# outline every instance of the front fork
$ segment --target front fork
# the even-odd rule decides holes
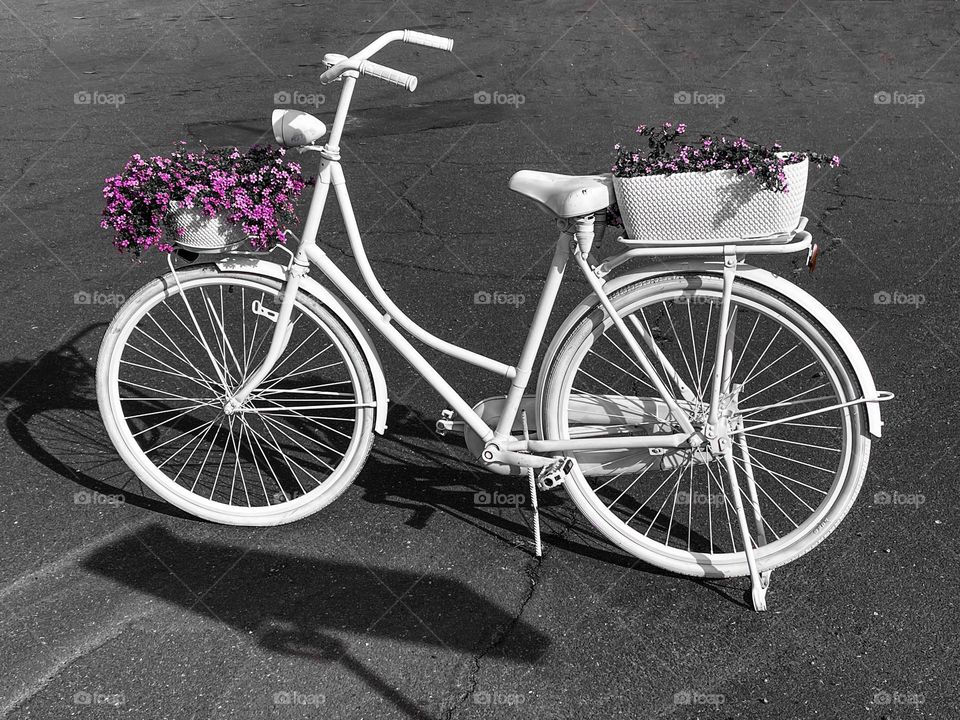
[[[224,414],[230,415],[238,411],[251,394],[256,389],[272,370],[289,342],[292,330],[291,316],[302,278],[307,274],[308,269],[306,260],[299,257],[299,252],[290,266],[282,292],[281,306],[277,314],[274,331],[266,356],[255,372],[230,396],[227,387],[228,399],[224,407]]]

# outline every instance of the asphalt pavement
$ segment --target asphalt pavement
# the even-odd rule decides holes
[[[958,629],[957,375],[960,340],[957,119],[960,108],[960,10],[946,2],[544,2],[169,2],[0,0],[0,269],[0,396],[5,427],[0,434],[0,716],[12,718],[482,718],[950,718],[960,716]],[[512,362],[517,357],[555,237],[549,218],[506,188],[509,176],[521,168],[577,173],[601,170],[638,123],[683,120],[693,131],[722,132],[843,156],[844,170],[812,174],[804,212],[824,253],[813,275],[788,258],[761,261],[823,300],[857,339],[880,387],[894,392],[861,495],[840,528],[813,553],[774,573],[767,614],[755,614],[744,600],[745,580],[705,582],[674,576],[636,562],[601,540],[560,491],[542,499],[545,553],[538,561],[530,551],[528,508],[480,503],[476,494],[523,490],[514,481],[482,472],[462,447],[430,431],[444,402],[381,342],[391,401],[390,427],[352,488],[323,512],[291,525],[268,529],[231,528],[187,518],[144,489],[111,448],[97,411],[93,373],[100,339],[119,302],[166,268],[161,256],[120,257],[99,225],[102,183],[134,153],[163,153],[178,139],[215,145],[264,142],[278,92],[330,122],[337,89],[318,84],[324,52],[349,53],[386,30],[404,27],[455,38],[455,53],[393,45],[376,60],[419,76],[415,94],[368,78],[360,82],[344,141],[344,168],[372,264],[403,309],[439,335]],[[469,399],[498,394],[501,383],[451,359],[436,357],[436,366]],[[347,243],[333,213],[322,229],[323,243],[344,250]],[[574,279],[560,292],[560,315],[588,292]],[[476,304],[481,291],[524,296],[523,305]]]

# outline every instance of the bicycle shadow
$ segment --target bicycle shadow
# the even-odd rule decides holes
[[[99,332],[107,323],[95,323],[81,330],[55,348],[32,360],[16,358],[0,364],[0,386],[9,388],[2,397],[7,410],[6,427],[11,438],[34,459],[58,475],[87,490],[105,495],[122,493],[125,503],[164,515],[197,522],[204,522],[153,496],[120,459],[103,428],[96,399],[95,366],[79,348],[99,340]],[[373,451],[355,484],[362,492],[362,501],[410,511],[406,524],[423,531],[437,513],[447,514],[505,543],[522,546],[532,554],[529,538],[533,530],[525,477],[492,475],[470,461],[459,437],[446,442],[436,436],[432,424],[418,411],[401,404],[391,404],[386,437],[378,437]],[[652,575],[672,575],[613,548],[578,513],[564,494],[539,494],[544,544],[576,555]],[[498,495],[520,497],[521,503],[505,506],[477,501],[479,493],[495,499]],[[713,581],[693,580],[728,600],[742,604]]]
[[[89,556],[80,566],[115,582],[255,636],[260,647],[330,665],[340,664],[408,717],[427,718],[431,716],[351,653],[354,638],[365,637],[470,655],[479,653],[518,664],[533,665],[549,650],[551,639],[522,619],[514,617],[461,582],[444,575],[420,574],[302,555],[293,555],[177,536],[157,524],[120,539]],[[503,627],[511,627],[508,641],[489,645],[489,640]],[[222,578],[204,593],[215,578]]]
[[[109,495],[121,492],[126,503],[165,515],[182,518],[192,517],[163,501],[146,496],[139,482],[120,459],[103,429],[96,398],[95,383],[95,365],[85,357],[80,347],[108,323],[103,322],[90,325],[79,331],[55,348],[34,359],[15,359],[0,363],[0,387],[6,388],[0,399],[7,411],[5,423],[8,434],[31,457],[58,475],[94,493]]]

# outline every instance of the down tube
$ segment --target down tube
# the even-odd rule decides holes
[[[449,404],[451,407],[484,442],[492,440],[495,433],[460,395],[389,321],[389,317],[382,315],[378,309],[336,265],[320,247],[314,245],[303,248],[309,258],[320,270],[347,298],[364,316]]]

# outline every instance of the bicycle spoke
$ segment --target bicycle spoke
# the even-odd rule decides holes
[[[154,338],[139,325],[133,327],[136,331],[147,337],[157,345],[184,362],[198,376],[204,379],[208,384],[210,390],[214,392],[216,381],[204,372],[194,363],[188,358],[183,350],[156,319],[151,311],[145,315],[173,346],[173,349],[160,342]],[[199,344],[201,343],[186,326],[178,316],[168,306],[164,301],[163,307],[167,309]]]
[[[826,468],[780,454],[762,449],[754,446],[750,449],[754,452],[758,452],[785,460],[791,462],[832,474],[835,472],[833,470]]]
[[[267,416],[261,416],[263,420],[273,424],[273,428],[293,443],[297,442],[292,436],[284,430],[284,426],[281,422]],[[299,448],[312,457],[318,462],[323,465],[332,472],[335,468],[321,458],[316,455],[301,444]],[[323,444],[318,442],[313,438],[293,429],[292,431],[313,442],[326,448]]]
[[[274,413],[272,417],[296,417],[318,425],[329,431],[339,435],[349,440],[352,436],[329,426],[322,422],[314,416],[306,415],[291,408],[287,408],[280,403],[265,398],[265,401],[271,403],[281,410],[285,410],[291,414]],[[338,420],[355,424],[355,418],[345,418],[341,419],[335,418],[326,418],[324,419]]]
[[[126,360],[121,358],[120,363],[135,367],[181,378],[188,380],[204,388],[209,390],[208,386],[198,378],[188,376],[181,372],[152,367]]]
[[[815,365],[815,361],[812,361],[806,365],[771,383],[760,390],[756,391],[744,398],[744,402],[784,382],[812,366]]]
[[[644,535],[649,537],[649,533],[655,524],[667,502],[667,499],[665,498],[653,519],[651,521]],[[681,466],[676,467],[665,480],[664,483],[668,482],[676,475],[678,479],[671,490],[675,491],[680,479],[679,471]],[[668,498],[671,492],[668,491]]]
[[[752,340],[760,320],[760,315],[757,314],[750,332],[744,344],[739,357],[731,373],[731,377],[736,377],[737,373]]]
[[[724,501],[724,507],[726,515],[731,545],[731,552],[736,552],[736,544],[733,529],[733,523],[730,514],[730,510],[735,508],[727,495],[726,491],[723,486],[722,478],[718,479],[714,474],[709,463],[704,465],[710,478],[717,486]],[[720,471],[718,465],[718,473]]]
[[[599,358],[611,366],[622,371],[624,373],[630,377],[642,383],[652,390],[654,390],[653,386],[649,384],[646,380],[640,378],[619,366],[591,349],[587,352]]]
[[[174,412],[178,412],[185,408],[179,407],[174,408],[167,408],[159,410],[135,414],[124,414],[127,420],[139,419],[139,418]],[[198,403],[186,409],[197,409],[203,407],[212,406],[208,403]],[[132,399],[140,399],[138,398],[129,398]]]
[[[840,453],[842,449],[828,447],[811,443],[794,441],[781,438],[776,438],[769,436],[748,432],[744,432],[746,436],[777,442],[822,450],[830,452]]]
[[[663,304],[664,311],[676,342],[678,351],[680,352],[688,373],[691,382],[695,387],[698,398],[702,401],[703,395],[702,389],[697,384],[697,378],[690,366],[687,358],[687,354],[683,351],[681,342],[668,307],[664,301]]]
[[[701,383],[702,370],[698,361],[696,339],[694,333],[691,303],[687,302],[686,305],[691,344],[694,366],[696,370],[696,376],[694,380],[696,384],[697,394],[701,400],[704,396],[704,389]]]
[[[769,501],[772,504],[781,512],[793,526],[795,528],[799,526],[799,525],[767,492],[761,484],[757,484],[756,487]]]
[[[709,308],[704,337],[702,353],[699,365],[701,372],[705,369],[707,361],[707,355],[709,343],[710,333],[712,325],[712,317],[713,303],[708,303]],[[707,374],[706,378],[698,377],[701,386],[706,390],[709,386],[711,374]]]

